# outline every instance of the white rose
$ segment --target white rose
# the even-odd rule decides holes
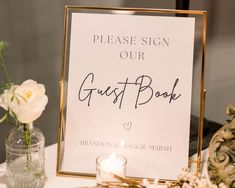
[[[4,90],[4,91],[0,96],[0,107],[1,107],[7,111],[8,111],[8,106],[9,102],[12,98],[14,94],[14,91],[18,85],[14,85],[8,90]]]
[[[37,82],[32,80],[25,80],[20,86],[16,85],[12,86],[9,90],[5,91],[3,95],[4,105],[1,106],[6,109],[6,105],[10,111],[14,113],[18,121],[22,123],[30,123],[37,119],[42,113],[43,112],[48,101],[48,99],[46,95],[45,94],[45,89],[44,85],[40,84],[37,84]]]

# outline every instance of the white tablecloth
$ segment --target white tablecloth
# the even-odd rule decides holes
[[[75,188],[84,187],[95,186],[96,182],[96,181],[91,179],[73,178],[66,177],[56,176],[56,154],[57,144],[55,144],[45,148],[45,159],[46,157],[45,163],[45,167],[47,178],[45,188]],[[5,173],[6,165],[7,164],[4,163],[0,164],[0,188],[6,188],[6,175]],[[207,175],[206,164],[207,154],[207,150],[202,151],[202,173],[203,175]],[[197,156],[193,156],[192,160],[195,160],[193,159]],[[164,186],[159,186],[162,187],[166,187]]]

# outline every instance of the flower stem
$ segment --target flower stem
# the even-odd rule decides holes
[[[24,124],[24,139],[25,137],[26,146],[32,145],[31,144],[31,133],[29,128],[29,124]]]
[[[5,84],[8,89],[11,87],[12,83],[8,73],[6,64],[5,64],[4,60],[3,56],[4,58],[4,52],[8,45],[9,44],[3,41],[0,41],[0,65],[3,71],[3,73],[7,81],[7,83]]]
[[[0,53],[0,65],[2,68],[4,74],[7,81],[7,87],[9,88],[11,84],[12,83],[8,73],[7,68],[4,62],[3,55],[4,54]]]
[[[26,155],[27,159],[27,164],[28,168],[30,168],[31,154],[31,147],[30,149],[31,141],[31,133],[30,131],[29,124],[23,124],[24,128],[24,137],[26,145],[27,153],[27,157]]]

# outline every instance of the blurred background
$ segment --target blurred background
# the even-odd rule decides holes
[[[68,4],[84,6],[147,7],[149,8],[176,9],[176,0],[120,0],[65,0],[22,0],[18,1],[12,0],[0,0],[0,40],[6,41],[10,44],[5,57],[12,80],[20,82],[30,78],[45,84],[47,94],[49,98],[49,102],[45,112],[35,123],[44,133],[46,140],[46,145],[50,145],[57,142],[57,130],[59,122],[59,84],[62,59],[63,33],[63,27],[64,5]],[[235,0],[228,0],[224,1],[218,0],[191,0],[189,4],[189,9],[204,10],[208,11],[207,51],[206,62],[206,82],[207,92],[205,118],[210,121],[221,124],[226,120],[225,109],[226,105],[230,102],[235,102],[235,68],[234,64],[235,52],[235,16],[234,12]],[[8,131],[12,126],[5,123],[0,125],[0,163],[5,160],[4,138]]]

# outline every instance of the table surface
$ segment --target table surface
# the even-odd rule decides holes
[[[56,176],[56,154],[57,144],[55,144],[45,148],[45,169],[47,178],[45,188],[72,188],[87,187],[94,186],[97,184],[96,183],[95,179],[74,178],[66,177]],[[0,164],[0,188],[6,188],[6,165],[7,164],[4,163]],[[207,176],[206,164],[207,154],[207,150],[202,151],[202,174]],[[191,159],[193,160],[197,158],[195,154]],[[162,185],[157,187],[161,188],[160,187],[162,188],[166,186]],[[196,168],[192,165],[192,169]]]

